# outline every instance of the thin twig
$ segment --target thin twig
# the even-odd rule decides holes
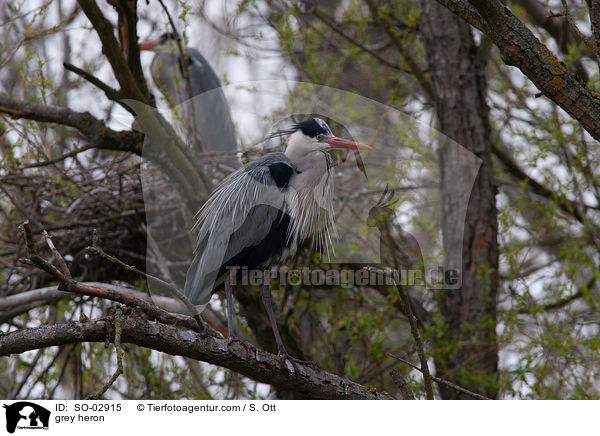
[[[109,388],[113,385],[120,375],[124,373],[123,366],[123,351],[121,347],[122,322],[123,314],[121,308],[117,307],[113,317],[113,322],[115,329],[114,343],[116,352],[117,362],[117,368],[107,383],[94,395],[90,395],[87,399],[96,400],[100,399]]]
[[[96,76],[67,62],[63,63],[64,68],[76,74],[93,85],[102,90],[108,99],[117,103],[127,110],[129,112],[135,116],[135,112],[127,105],[123,101],[126,97],[122,92],[112,87],[96,77]]]
[[[37,365],[44,351],[43,349],[39,349],[32,361],[28,364],[28,368],[26,372],[21,380],[15,388],[13,389],[8,398],[16,399],[20,392],[23,387],[26,383],[33,372],[37,367]]]
[[[114,301],[130,307],[138,308],[154,319],[172,325],[182,325],[203,335],[207,335],[207,327],[204,322],[200,319],[176,316],[145,301],[104,288],[86,285],[78,282],[69,277],[38,254],[33,240],[33,236],[28,221],[26,221],[19,227],[25,238],[29,259],[19,259],[23,263],[33,265],[45,271],[57,279],[59,283],[58,289],[64,291],[71,292],[82,295],[96,297]]]
[[[92,246],[85,247],[88,253],[97,255],[117,265],[125,270],[139,275],[149,280],[155,281],[168,290],[173,296],[181,301],[189,311],[200,327],[203,323],[198,310],[191,302],[175,285],[138,269],[134,266],[129,265],[117,258],[106,253],[102,248],[97,245],[97,234],[95,231],[92,242]]]
[[[71,151],[60,156],[56,158],[41,162],[37,162],[21,167],[21,169],[39,168],[40,167],[52,165],[65,160],[70,157],[73,157],[81,153],[90,150],[96,147],[92,145],[83,146],[77,147]]]
[[[407,294],[403,287],[399,287],[395,281],[394,278],[388,275],[404,303],[405,312],[410,324],[411,332],[415,342],[417,352],[421,365],[420,371],[422,372],[424,379],[424,383],[427,399],[434,400],[433,390],[431,380],[432,377],[430,373],[422,341],[419,333],[417,320],[413,313],[409,299]],[[371,267],[364,267],[365,270],[371,271],[380,274],[386,274],[383,270]]]
[[[46,230],[43,230],[42,234],[45,239],[48,246],[54,255],[58,262],[61,271],[65,276],[69,280],[73,280],[69,269],[63,257],[60,253],[56,248],[49,235]]]
[[[490,398],[480,394],[470,391],[466,389],[439,377],[430,375],[431,379],[440,384],[443,384],[452,388],[458,391],[466,394],[478,399],[486,400],[490,400]],[[422,372],[421,368],[406,360],[394,355],[388,352],[387,355],[402,362],[419,371]]]
[[[339,25],[333,21],[330,17],[324,17],[315,6],[309,13],[316,17],[333,31],[358,48],[376,59],[383,64],[391,68],[402,72],[406,72],[406,68],[391,62],[368,47],[364,45],[341,30]]]

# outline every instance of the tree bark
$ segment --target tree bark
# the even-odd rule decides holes
[[[574,119],[596,140],[600,140],[600,93],[580,82],[574,73],[570,70],[506,7],[496,0],[435,0],[489,37],[498,48],[504,62],[508,65],[517,67],[526,75],[541,92],[564,110]]]
[[[183,356],[228,368],[257,381],[273,385],[277,389],[283,391],[291,390],[303,394],[304,398],[317,399],[394,399],[385,394],[330,373],[314,368],[300,365],[300,373],[297,375],[290,371],[291,365],[286,361],[286,369],[282,368],[279,357],[258,349],[253,356],[247,356],[245,347],[237,343],[229,344],[227,340],[203,336],[192,330],[145,319],[141,312],[131,311],[121,316],[121,342],[134,344],[169,354]],[[26,351],[60,345],[87,342],[103,342],[108,339],[114,341],[114,327],[110,318],[85,322],[71,322],[19,330],[0,335],[0,356],[22,353]]]
[[[442,200],[442,227],[444,251],[447,256],[462,245],[462,289],[440,291],[438,300],[446,328],[435,344],[434,357],[439,376],[493,399],[497,394],[497,380],[496,305],[498,260],[497,223],[494,188],[492,184],[491,148],[485,78],[476,54],[477,49],[468,24],[441,6],[430,0],[421,0],[423,11],[420,28],[426,47],[427,56],[434,86],[435,102],[440,130],[450,138],[441,138],[439,148]],[[472,190],[464,223],[456,204],[455,186],[460,185],[465,176],[461,170],[460,146],[452,145],[450,139],[457,142],[483,161]],[[444,386],[440,386],[441,396],[446,399],[462,399],[471,397]],[[457,235],[464,224],[464,231],[462,241]]]

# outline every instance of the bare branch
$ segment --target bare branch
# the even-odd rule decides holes
[[[586,0],[588,7],[590,11],[590,16],[592,32],[594,37],[594,42],[596,49],[597,54],[600,50],[600,0]]]
[[[81,153],[89,150],[95,148],[94,146],[90,145],[85,146],[77,147],[71,151],[60,156],[56,158],[45,161],[33,163],[28,165],[24,165],[21,169],[37,168],[52,165],[63,161],[68,158],[73,157]]]
[[[144,136],[140,131],[115,131],[107,127],[104,121],[98,119],[87,112],[79,112],[63,107],[16,100],[5,96],[0,96],[0,111],[16,119],[22,118],[37,121],[59,124],[75,128],[85,136],[94,148],[128,152],[141,155]]]
[[[60,253],[56,248],[49,235],[45,229],[42,233],[45,239],[48,246],[57,260],[59,264],[61,272],[64,274],[67,280],[72,280],[71,274],[63,257]]]
[[[76,74],[92,84],[104,92],[106,96],[109,100],[114,101],[131,113],[135,115],[132,109],[121,100],[127,97],[118,90],[113,88],[107,84],[102,81],[92,74],[69,63],[65,62],[63,64],[64,68]]]
[[[73,298],[76,294],[58,290],[56,285],[35,289],[8,296],[0,299],[0,321],[12,318],[18,314],[26,312],[33,308],[41,306],[53,301],[65,298]],[[122,287],[107,283],[93,282],[79,282],[83,285],[98,288],[104,288],[123,295],[148,302],[152,302],[161,308],[168,312],[177,313],[185,313],[186,307],[180,300],[164,296],[153,296],[151,301],[148,294],[137,290]],[[214,329],[219,332],[225,337],[227,334],[227,329],[223,322],[208,306],[201,314],[202,319]]]
[[[124,373],[123,364],[123,351],[121,347],[122,322],[123,316],[123,312],[118,306],[112,318],[114,327],[114,340],[117,362],[117,368],[107,383],[95,394],[90,396],[89,399],[100,399],[104,394],[114,383],[120,375]]]
[[[82,284],[72,279],[45,260],[38,254],[34,244],[31,230],[27,221],[22,224],[21,228],[25,238],[30,262],[39,268],[49,273],[57,279],[59,283],[58,289],[78,294],[101,298],[114,301],[130,307],[135,307],[139,308],[152,318],[168,324],[178,325],[182,325],[202,334],[206,334],[206,326],[200,321],[196,319],[188,317],[178,317],[163,310],[147,302],[131,296],[121,294],[105,288],[101,288]]]
[[[117,265],[127,271],[133,272],[147,279],[158,283],[169,291],[173,296],[181,301],[200,326],[202,322],[198,310],[184,294],[173,284],[165,281],[159,278],[141,271],[135,267],[126,264],[117,258],[108,254],[102,250],[102,248],[97,245],[97,237],[95,237],[92,246],[85,248],[88,252],[99,256]]]
[[[490,400],[490,398],[474,392],[468,390],[455,384],[441,378],[435,376],[431,376],[431,379],[435,381],[440,384],[443,384],[452,388],[460,392],[464,393],[473,397],[473,398],[485,400]],[[421,368],[406,360],[392,354],[388,353],[389,356],[394,358],[400,361],[421,372],[422,372]]]
[[[133,75],[115,37],[113,25],[105,18],[95,1],[91,0],[78,0],[79,4],[96,31],[102,43],[102,51],[106,56],[112,68],[114,74],[121,87],[124,94],[129,98],[149,104],[150,102],[146,95],[143,93]]]
[[[417,320],[412,310],[410,300],[404,288],[397,285],[393,277],[387,275],[391,280],[394,286],[397,290],[403,302],[404,312],[408,318],[412,334],[415,341],[417,352],[421,365],[420,371],[422,372],[424,379],[424,384],[427,398],[432,400],[434,399],[430,373],[422,341],[420,335]],[[365,270],[386,276],[386,274],[383,270],[371,267],[364,267]]]
[[[153,97],[149,91],[146,80],[144,76],[140,60],[140,52],[137,37],[137,24],[138,20],[137,9],[137,0],[118,0],[116,7],[119,14],[118,23],[122,51],[126,54],[126,58],[129,68],[141,91],[153,102]]]

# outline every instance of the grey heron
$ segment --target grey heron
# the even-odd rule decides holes
[[[189,47],[184,49],[186,59],[182,59],[176,45],[176,36],[172,33],[164,33],[157,39],[146,41],[139,45],[140,50],[147,50],[155,53],[151,66],[151,74],[155,84],[171,104],[176,105],[184,104],[186,131],[196,133],[198,143],[203,152],[212,151],[231,152],[237,150],[235,127],[232,121],[228,102],[222,90],[220,81],[210,64],[197,49]],[[224,161],[235,167],[239,166],[236,156],[232,155]],[[184,68],[188,70],[191,90],[191,95],[184,74]]]
[[[197,217],[198,234],[194,260],[188,270],[185,285],[185,295],[195,304],[207,304],[214,293],[224,285],[227,303],[228,332],[230,340],[243,342],[249,353],[249,343],[234,336],[232,318],[232,282],[235,272],[234,267],[260,268],[265,269],[282,262],[295,254],[300,244],[311,237],[320,250],[329,250],[335,233],[333,207],[333,181],[332,160],[327,150],[334,148],[342,149],[367,150],[369,146],[334,136],[326,122],[318,117],[294,125],[288,130],[278,133],[289,137],[285,152],[273,152],[240,168],[228,176],[212,194],[200,210]],[[276,341],[280,358],[290,361],[298,374],[296,362],[303,363],[288,354],[281,339],[272,311],[269,283],[270,275],[265,273],[261,295]]]

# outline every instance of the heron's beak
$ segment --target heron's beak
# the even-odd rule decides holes
[[[356,142],[349,140],[333,136],[326,136],[322,141],[329,144],[333,148],[344,149],[365,150],[369,150],[373,148],[367,145]]]
[[[150,40],[143,42],[139,44],[139,49],[140,51],[144,50],[153,51],[156,47],[160,41],[157,39],[153,40]]]

